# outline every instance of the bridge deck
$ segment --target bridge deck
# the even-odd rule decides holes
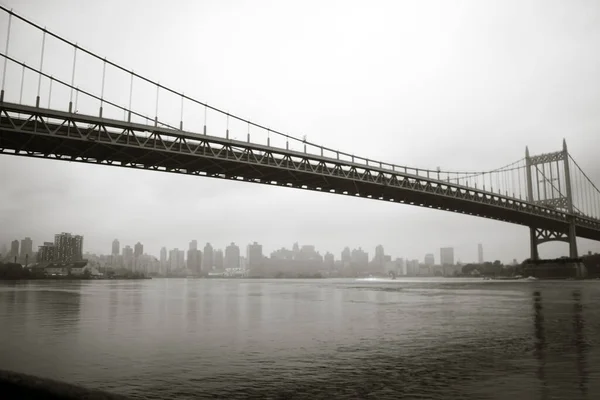
[[[575,217],[578,237],[600,240],[600,221],[580,216],[570,216],[564,212],[528,202],[446,182],[370,165],[359,164],[327,157],[195,133],[15,104],[1,103],[0,108],[0,153],[9,154],[187,174],[312,190],[414,205],[493,219],[528,226],[563,232],[568,231],[568,220]]]

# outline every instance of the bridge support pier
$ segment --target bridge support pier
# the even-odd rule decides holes
[[[578,257],[578,254],[576,238],[576,227],[574,221],[571,221],[569,225],[569,231],[568,235],[569,245],[569,252],[570,258],[574,259]]]
[[[532,227],[530,227],[530,258],[532,261],[537,260],[539,260],[538,246],[538,242],[537,238],[536,229]]]
[[[561,241],[569,243],[569,257],[573,259],[578,258],[578,254],[576,238],[576,228],[574,222],[571,222],[565,231],[555,231],[530,227],[530,258],[533,262],[535,260],[540,260],[538,246],[540,244],[551,241]]]

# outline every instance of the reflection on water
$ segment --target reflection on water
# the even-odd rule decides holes
[[[600,308],[600,286],[595,282],[500,282],[454,279],[375,281],[328,280],[294,281],[156,279],[148,281],[74,282],[36,282],[0,284],[0,368],[29,373],[120,393],[136,398],[349,398],[389,398],[556,399],[600,399]]]

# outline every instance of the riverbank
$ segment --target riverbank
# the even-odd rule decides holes
[[[81,387],[57,381],[9,371],[0,370],[0,391],[2,399],[35,399],[72,400],[86,399],[103,400],[125,400],[125,397],[107,393],[97,390],[91,390]]]

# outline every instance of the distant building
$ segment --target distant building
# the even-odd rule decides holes
[[[441,248],[440,251],[440,263],[442,266],[445,265],[454,265],[454,248],[448,247],[450,248]]]
[[[33,254],[33,247],[31,238],[27,237],[21,241],[20,257],[22,261],[23,260],[29,259],[30,261]]]
[[[166,247],[162,247],[160,251],[160,273],[162,274],[166,274],[167,270],[168,262],[167,255],[167,251]]]
[[[38,247],[37,260],[39,262],[50,262],[54,261],[55,257],[55,246],[53,242],[44,242],[44,244]]]
[[[346,266],[350,265],[351,261],[351,252],[349,248],[350,247],[345,247],[342,252],[341,255],[341,257],[342,265]]]
[[[427,266],[432,266],[436,263],[435,262],[434,254],[433,254],[430,253],[425,255],[424,264]]]
[[[419,273],[419,268],[420,268],[418,260],[410,260],[412,261],[407,260],[406,263],[407,276],[417,276]]]
[[[120,243],[118,239],[114,239],[112,243],[112,253],[110,253],[114,256],[115,255],[119,255],[120,253]]]
[[[142,254],[143,256],[143,245],[139,242],[134,245],[134,257],[140,257]]]
[[[202,261],[202,269],[207,272],[213,270],[211,269],[215,266],[214,259],[214,254],[212,245],[208,242],[204,247],[204,249]]]
[[[180,250],[176,248],[169,251],[168,272],[172,272],[179,269],[183,268],[185,265],[185,259],[184,261],[185,254],[184,250]]]
[[[214,253],[214,267],[218,270],[223,270],[224,266],[224,258],[223,251],[221,250],[215,250]]]
[[[379,269],[383,269],[383,268],[385,264],[385,254],[384,249],[382,245],[378,245],[375,249],[375,254],[373,259],[373,263],[375,267],[375,268]]]
[[[134,264],[133,260],[134,256],[134,250],[128,245],[122,249],[123,263],[123,267],[128,269],[133,270]]]
[[[18,257],[19,255],[19,242],[18,240],[13,240],[11,243],[10,259],[14,259],[14,257]]]
[[[192,240],[189,244],[189,248],[187,254],[187,267],[189,271],[197,275],[201,274],[202,256],[202,252],[197,249],[197,240]]]
[[[326,269],[331,270],[334,268],[335,263],[335,259],[334,255],[328,252],[324,255],[324,266]]]
[[[247,246],[247,267],[250,269],[261,267],[263,264],[263,259],[262,246],[256,242]]]
[[[224,264],[225,268],[240,268],[240,252],[239,247],[232,242],[229,246],[226,247]]]
[[[483,264],[484,263],[483,248],[482,244],[480,242],[478,245],[478,262],[479,264]]]
[[[368,253],[363,250],[360,246],[358,249],[353,249],[351,253],[351,259],[350,264],[355,271],[359,272],[366,272],[368,268]]]
[[[79,235],[72,235],[72,234],[63,232],[55,235],[54,243],[56,248],[55,251],[55,260],[53,261],[64,263],[81,261],[83,258],[83,236]]]

